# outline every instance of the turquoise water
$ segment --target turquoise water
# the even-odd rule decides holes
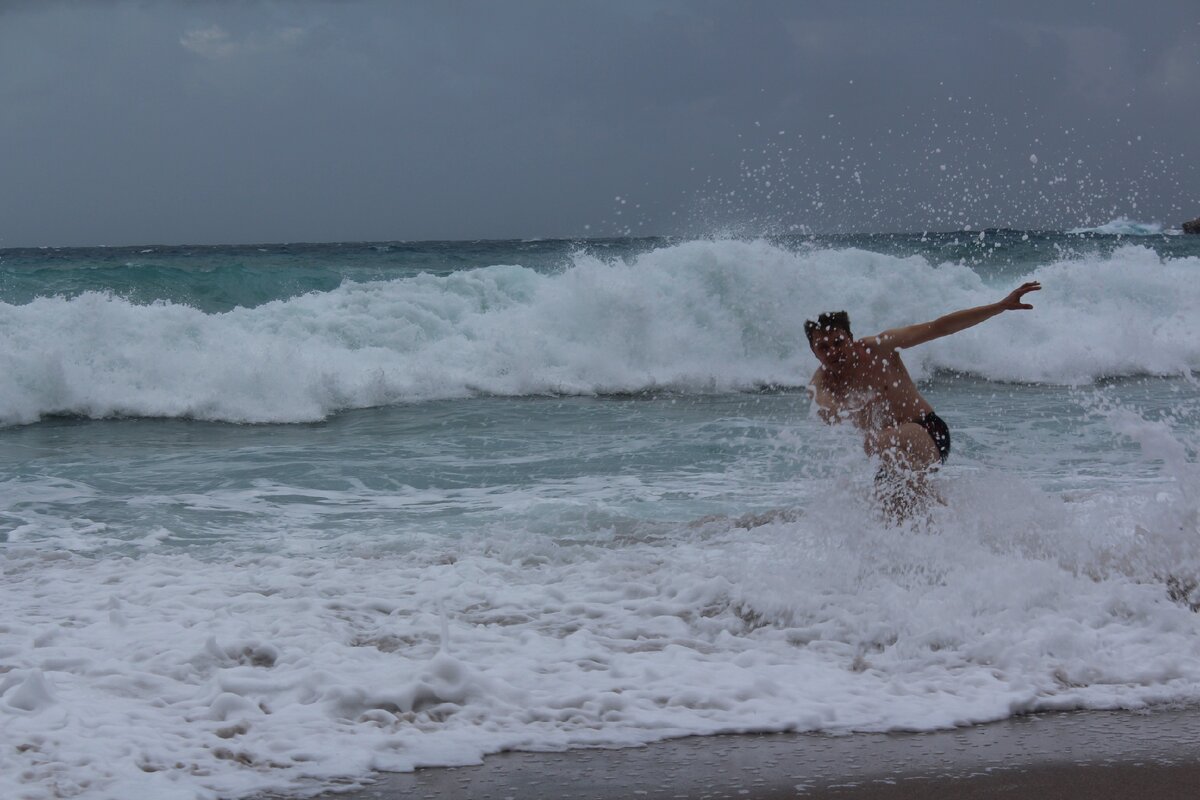
[[[0,714],[9,736],[37,746],[0,753],[0,794],[17,796],[57,781],[83,796],[234,797],[427,764],[465,763],[499,749],[635,744],[669,736],[748,730],[890,730],[969,724],[1039,709],[1139,707],[1200,701],[1200,626],[1177,587],[1200,577],[1200,382],[1200,237],[992,231],[769,240],[416,243],[0,251],[0,609]],[[905,353],[906,364],[953,433],[952,458],[933,480],[945,503],[911,526],[888,527],[870,502],[873,469],[853,431],[821,425],[803,388],[815,366],[801,326],[820,311],[847,308],[859,336],[994,300],[1029,278],[1044,283],[1034,306]]]
[[[658,395],[635,398],[478,398],[347,412],[320,424],[252,426],[185,420],[52,420],[7,431],[0,461],[8,501],[0,522],[15,541],[58,543],[89,553],[127,553],[180,548],[211,559],[244,550],[298,550],[366,543],[403,549],[441,537],[462,537],[488,525],[508,525],[568,538],[599,542],[646,522],[686,521],[712,514],[740,514],[801,506],[830,476],[851,468],[843,454],[858,448],[850,435],[813,428],[807,395],[797,390],[739,395]],[[924,392],[943,412],[954,432],[954,461],[962,471],[991,467],[1011,471],[1054,491],[1118,489],[1132,482],[1161,480],[1160,467],[1086,410],[1094,391],[1055,387],[991,385],[977,379],[946,376],[926,383]],[[1187,379],[1138,379],[1109,383],[1099,395],[1121,397],[1149,421],[1187,413],[1175,422],[1192,434],[1200,393]]]
[[[299,244],[0,249],[0,301],[25,304],[35,298],[59,295],[73,297],[88,291],[106,292],[141,303],[159,300],[186,303],[207,312],[225,311],[238,306],[251,307],[309,292],[327,292],[347,281],[361,282],[409,278],[422,273],[444,276],[457,271],[513,263],[545,273],[569,269],[578,253],[624,258],[679,243],[668,238],[637,239]],[[859,249],[898,256],[918,255],[934,263],[963,262],[998,278],[1011,278],[1032,266],[1074,256],[1105,255],[1131,243],[1148,246],[1169,259],[1198,255],[1200,247],[1192,237],[1163,234],[1131,236],[1087,233],[1031,232],[1002,229],[943,233],[779,237],[770,241],[783,248]]]

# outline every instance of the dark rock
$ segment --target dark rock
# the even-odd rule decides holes
[[[1200,218],[1198,218],[1182,224],[1182,231],[1187,234],[1200,234]]]

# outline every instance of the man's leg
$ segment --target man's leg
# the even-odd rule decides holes
[[[867,434],[863,447],[869,455],[876,456],[887,466],[904,466],[913,471],[925,472],[940,462],[940,454],[936,445],[926,429],[917,423],[911,422]]]
[[[879,458],[881,465],[876,477],[876,496],[889,519],[896,522],[906,518],[930,499],[931,495],[926,475],[941,460],[938,448],[925,428],[915,423],[904,424],[869,434],[864,443],[864,448],[868,454]]]

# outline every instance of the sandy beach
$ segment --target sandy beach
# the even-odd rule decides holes
[[[688,738],[621,750],[580,750],[561,753],[505,753],[488,757],[481,766],[427,769],[405,774],[381,774],[373,785],[320,795],[318,800],[392,800],[398,798],[454,798],[458,800],[523,800],[531,797],[570,800],[750,798],[763,800],[788,797],[827,798],[1067,798],[1192,797],[1200,790],[1200,709],[1147,712],[1076,712],[1027,716],[984,725],[933,733],[856,734],[842,737],[813,734],[739,735]]]

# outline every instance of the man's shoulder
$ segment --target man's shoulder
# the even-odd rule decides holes
[[[859,347],[863,348],[866,352],[875,353],[882,351],[893,353],[898,351],[887,331],[879,334],[863,337],[855,340],[854,344]]]

